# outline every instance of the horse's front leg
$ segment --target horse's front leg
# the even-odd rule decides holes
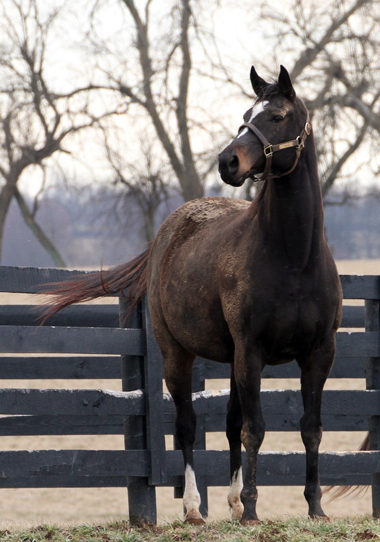
[[[227,431],[226,431],[230,449],[230,487],[228,495],[228,503],[230,507],[232,520],[240,520],[242,516],[244,508],[240,496],[243,485],[242,478],[241,436],[242,420],[240,401],[236,384],[233,365],[232,367],[230,391],[230,398],[228,403],[227,416]]]
[[[257,490],[256,481],[257,458],[260,447],[264,438],[265,430],[265,426],[263,418],[260,397],[260,386],[262,366],[261,357],[259,351],[250,345],[246,345],[242,347],[235,342],[235,359],[234,366],[235,376],[241,407],[243,423],[241,433],[241,440],[247,452],[247,460],[243,488],[241,492],[241,500],[244,506],[244,511],[241,520],[242,525],[252,525],[259,522],[256,510],[256,506],[258,494]]]
[[[319,474],[319,447],[322,436],[321,408],[323,387],[331,369],[335,353],[335,337],[303,362],[299,361],[301,369],[301,387],[304,409],[304,414],[300,420],[301,434],[306,452],[306,481],[304,494],[309,506],[309,517],[326,521],[330,520],[324,512],[321,506],[321,498],[322,494],[320,485]]]

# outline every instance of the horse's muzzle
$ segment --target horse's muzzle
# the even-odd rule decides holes
[[[223,152],[219,154],[219,172],[223,181],[226,183],[237,187],[242,185],[246,177],[238,174],[239,169],[240,165],[239,157],[235,153],[229,152]]]

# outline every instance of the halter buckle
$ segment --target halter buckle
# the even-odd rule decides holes
[[[296,141],[297,139],[298,145],[296,147],[297,150],[301,151],[304,147],[304,142],[302,140],[301,136],[297,136]]]
[[[269,146],[264,146],[263,150],[266,158],[271,157],[273,154],[273,148],[271,144],[267,145]]]

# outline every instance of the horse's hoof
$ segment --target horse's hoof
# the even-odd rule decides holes
[[[257,519],[246,520],[242,519],[243,520],[240,520],[241,525],[245,527],[246,526],[253,526],[260,525],[261,523],[261,521]]]
[[[309,516],[309,518],[314,520],[323,522],[328,523],[330,523],[330,518],[328,516],[324,515],[313,515]]]
[[[185,519],[185,523],[192,525],[200,526],[206,524],[205,520],[201,517],[197,518],[187,518]]]
[[[239,506],[235,505],[234,507],[230,507],[231,520],[234,521],[240,521],[242,517],[244,510],[244,508],[242,504]]]

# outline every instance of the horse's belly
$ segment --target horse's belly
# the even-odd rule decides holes
[[[166,323],[170,331],[175,338],[185,349],[194,354],[205,358],[226,363],[233,361],[234,349],[234,344],[226,322],[216,299],[211,305],[199,303],[196,309],[193,305],[196,301],[196,297],[180,303],[169,305],[162,304]]]

